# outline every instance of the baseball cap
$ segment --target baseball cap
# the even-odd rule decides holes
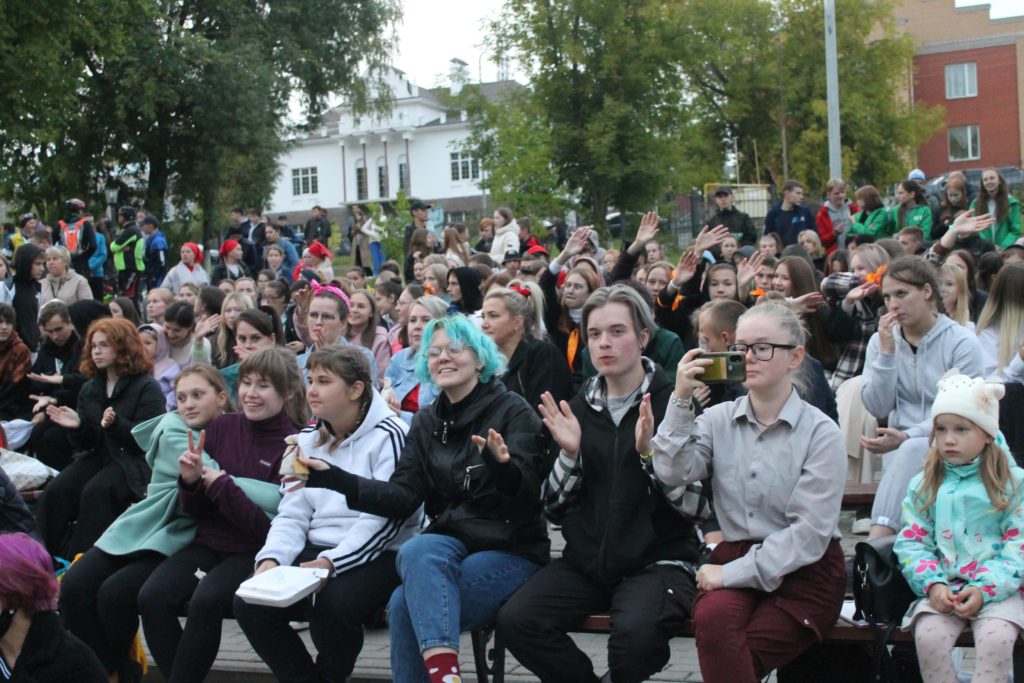
[[[714,196],[725,195],[732,195],[732,189],[728,186],[724,185],[719,187],[714,191]]]
[[[423,210],[432,208],[431,204],[428,203],[421,200],[413,200],[410,205],[410,210]]]
[[[502,262],[504,264],[514,260],[521,260],[520,253],[516,250],[512,249],[507,251],[504,256]]]
[[[922,181],[926,180],[926,176],[924,172],[918,168],[914,168],[908,175],[908,180]]]

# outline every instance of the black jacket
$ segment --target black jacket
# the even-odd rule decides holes
[[[40,339],[38,322],[40,283],[32,278],[32,265],[38,256],[42,254],[43,250],[31,243],[24,243],[15,253],[14,266],[16,271],[14,277],[14,292],[12,302],[16,316],[16,330],[22,340],[30,350],[34,352],[38,350]]]
[[[32,393],[54,396],[62,406],[76,407],[80,391],[88,378],[80,372],[82,340],[74,331],[64,346],[59,347],[48,340],[42,343],[32,369],[32,373],[48,375],[61,374],[63,378],[62,385],[57,385],[40,382],[31,382]]]
[[[550,544],[541,514],[540,484],[545,473],[537,442],[542,423],[534,410],[519,396],[511,392],[497,379],[479,385],[458,404],[451,404],[443,392],[433,404],[415,415],[398,466],[388,482],[364,479],[333,466],[326,472],[311,472],[307,485],[336,489],[346,495],[349,507],[390,518],[407,518],[422,504],[431,522],[425,532],[449,535],[464,543],[470,552],[501,550],[517,553],[541,565],[549,560]],[[482,453],[469,437],[474,434],[486,436],[491,427],[501,434],[509,448],[512,460],[500,465],[487,448]]]
[[[210,277],[212,286],[216,286],[223,280],[227,279],[234,280],[243,277],[251,277],[251,271],[245,262],[238,263],[240,274],[236,277],[230,275],[225,263],[221,260],[214,268]]]
[[[90,452],[86,457],[99,457],[112,459],[123,469],[131,491],[139,500],[143,497],[150,478],[151,471],[145,460],[144,453],[130,433],[134,425],[165,413],[166,399],[158,382],[151,375],[130,375],[119,378],[110,397],[106,395],[106,375],[100,375],[89,380],[83,386],[78,399],[78,413],[81,419],[81,426],[69,433],[69,439],[76,450]],[[104,430],[100,425],[103,413],[107,407],[112,407],[117,416],[113,424]]]
[[[524,338],[517,346],[509,361],[505,372],[500,378],[509,390],[523,397],[535,411],[541,402],[540,395],[549,390],[556,403],[572,398],[572,381],[566,357],[550,342],[533,338]],[[542,427],[542,441],[541,445],[546,465],[545,473],[557,450],[546,427]]]
[[[104,668],[92,650],[64,628],[57,611],[43,611],[35,614],[12,673],[12,681],[18,683],[106,683],[108,678]]]
[[[0,533],[23,532],[38,538],[36,521],[16,487],[4,471],[0,468]]]
[[[719,211],[708,221],[708,225],[715,227],[722,225],[726,226],[733,235],[739,234],[741,236],[738,241],[742,245],[757,246],[757,230],[749,215],[734,208],[724,211]]]
[[[582,573],[602,583],[614,583],[656,562],[666,560],[697,562],[699,558],[699,545],[694,526],[681,517],[654,486],[649,475],[643,468],[635,447],[635,427],[639,414],[639,402],[629,409],[617,427],[606,409],[599,412],[585,399],[585,388],[569,403],[582,429],[581,455],[582,475],[578,493],[572,507],[562,521],[562,532],[566,542],[563,557]],[[674,385],[660,369],[655,371],[648,390],[656,426],[662,420]]]

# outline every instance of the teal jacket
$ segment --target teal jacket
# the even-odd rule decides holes
[[[1000,513],[994,509],[979,474],[980,458],[966,465],[945,465],[945,475],[934,504],[922,512],[918,508],[918,491],[924,475],[919,473],[910,483],[907,497],[903,504],[903,527],[897,537],[894,549],[900,561],[903,574],[916,594],[926,597],[929,586],[944,582],[955,591],[970,586],[980,589],[985,603],[1006,599],[1020,589],[1024,575],[1024,513],[1021,498],[1021,488],[1024,484],[1024,470],[1011,465],[1011,478],[1018,487],[1007,510]]]
[[[931,240],[931,231],[933,219],[931,209],[927,204],[920,205],[908,210],[905,214],[902,226],[899,221],[899,205],[892,207],[890,215],[890,221],[892,228],[893,234],[897,233],[904,228],[914,226],[921,228],[924,234],[924,238],[927,242]]]
[[[857,234],[866,234],[880,239],[888,236],[893,233],[889,210],[884,207],[880,207],[868,213],[866,209],[857,212],[852,218],[850,232]]]
[[[1022,236],[1022,216],[1020,203],[1016,198],[1011,196],[1008,200],[1008,208],[1007,215],[1003,216],[992,228],[979,234],[984,238],[989,239],[1002,250],[1011,245]],[[971,202],[970,208],[975,209],[976,200]]]
[[[145,452],[147,461],[152,470],[152,478],[147,488],[146,498],[132,505],[111,524],[95,545],[108,554],[119,556],[141,551],[153,551],[168,556],[187,546],[194,538],[199,519],[186,515],[178,506],[177,483],[179,474],[178,459],[188,447],[188,427],[176,412],[171,412],[140,423],[132,431],[134,438]],[[271,518],[275,517],[281,496],[279,485],[247,478],[232,477],[237,485]],[[208,454],[203,452],[204,465],[219,469],[219,465]]]

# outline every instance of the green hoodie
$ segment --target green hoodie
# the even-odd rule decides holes
[[[991,241],[1001,249],[1005,249],[1022,236],[1022,227],[1021,206],[1017,199],[1011,196],[1008,200],[1008,213],[989,230],[983,231],[980,236]],[[971,203],[970,208],[975,209],[976,200]]]
[[[890,220],[894,234],[897,233],[904,228],[914,226],[918,227],[923,231],[925,241],[931,241],[932,214],[931,209],[926,203],[909,209],[905,212],[902,226],[899,221],[899,205],[892,207]]]
[[[170,412],[138,424],[131,430],[135,440],[145,450],[147,462],[152,470],[152,478],[147,488],[147,497],[132,505],[111,524],[95,545],[108,554],[119,556],[141,551],[153,551],[168,556],[187,546],[194,538],[199,520],[183,513],[177,499],[178,459],[188,446],[188,427],[176,412]],[[236,485],[271,518],[275,517],[281,496],[279,485],[247,478],[232,477]],[[204,466],[219,468],[218,464],[204,451]]]
[[[850,232],[856,234],[866,234],[880,239],[888,236],[892,234],[892,226],[888,209],[884,207],[880,207],[868,213],[866,209],[857,212],[852,218]]]

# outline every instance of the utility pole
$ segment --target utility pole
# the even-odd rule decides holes
[[[838,73],[837,62],[835,0],[824,0],[825,36],[826,75],[827,85],[827,110],[828,132],[829,167],[830,178],[842,178],[840,122]]]

